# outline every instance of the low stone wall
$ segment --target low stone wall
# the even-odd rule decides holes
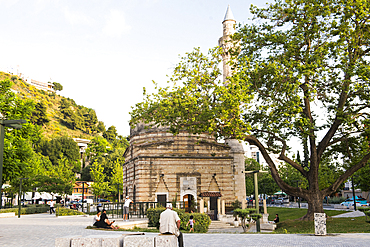
[[[84,237],[80,236],[68,236],[55,239],[55,247],[77,247],[81,246],[98,247],[177,247],[177,240],[176,236],[172,235],[155,235],[133,234],[125,234],[121,235],[93,235]]]

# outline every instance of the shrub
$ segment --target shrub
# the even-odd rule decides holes
[[[66,208],[61,207],[56,209],[55,208],[57,216],[61,216],[78,215],[83,215],[85,214],[79,211]]]
[[[246,220],[250,220],[250,218],[253,218],[254,220],[259,219],[258,216],[262,216],[259,214],[250,214],[256,211],[255,209],[235,209],[234,211],[234,215],[237,215],[240,219],[241,217],[241,221],[242,227],[244,232],[246,232],[248,225],[246,224]]]
[[[211,222],[210,218],[207,214],[193,213],[194,219],[195,220],[194,229],[195,232],[200,232],[204,233],[208,231],[208,228]],[[151,227],[156,227],[158,230],[160,225],[159,223],[160,215],[165,209],[164,207],[160,207],[156,208],[151,208],[147,210],[147,216],[149,220],[148,226]],[[187,213],[182,209],[178,209],[174,208],[173,210],[177,212],[179,217],[181,221],[180,230],[190,230],[189,225],[187,228],[186,225],[190,218],[191,214]]]
[[[44,213],[48,211],[49,210],[49,206],[47,205],[33,205],[35,206],[30,206],[22,207],[21,210],[21,214],[29,214]],[[15,212],[15,214],[18,214],[18,207],[15,208],[3,209],[0,211],[2,213]]]

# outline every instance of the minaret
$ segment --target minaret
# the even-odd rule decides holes
[[[230,36],[235,33],[235,26],[236,22],[233,15],[231,9],[229,4],[223,22],[222,21],[223,26],[223,36],[218,39],[219,46],[223,48],[223,56],[222,54],[223,60],[223,82],[226,82],[226,78],[232,75],[231,70],[229,63],[228,65],[228,63],[230,60],[230,56],[229,52],[228,52],[232,45],[232,43],[227,41],[231,40],[230,39]]]
[[[234,185],[234,194],[235,198],[241,202],[245,199],[246,193],[245,180],[245,176],[244,169],[245,171],[244,154],[244,149],[242,144],[238,140],[234,139],[226,139],[225,141],[231,148],[230,153],[233,157]],[[236,22],[231,11],[230,5],[228,6],[223,22],[223,36],[219,40],[219,46],[223,48],[223,52],[222,56],[223,60],[223,82],[227,85],[227,80],[226,78],[231,76],[232,72],[229,63],[231,57],[228,51],[232,47],[232,43],[226,41],[229,41],[231,35],[235,33],[235,26]]]

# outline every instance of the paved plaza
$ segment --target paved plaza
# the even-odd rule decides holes
[[[0,247],[11,246],[17,246],[21,247],[32,246],[54,246],[54,242],[57,237],[62,237],[74,235],[88,236],[89,235],[120,235],[126,232],[91,230],[85,228],[92,223],[92,217],[70,216],[57,218],[53,215],[45,214],[38,214],[36,215],[22,215],[20,219],[16,217],[8,218],[0,218]],[[338,234],[320,237],[316,236],[301,234],[218,234],[190,234],[184,233],[184,239],[186,247],[241,246],[362,246],[360,247],[368,246],[370,242],[370,234]],[[151,236],[154,233],[144,233]]]

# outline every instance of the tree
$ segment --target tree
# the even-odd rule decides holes
[[[48,141],[44,139],[41,141],[37,148],[43,155],[48,157],[54,166],[58,165],[60,159],[64,158],[73,165],[73,171],[79,171],[81,165],[79,161],[80,159],[80,155],[79,148],[76,142],[72,138],[65,136],[61,136],[63,137],[58,137]]]
[[[62,91],[63,90],[63,86],[59,83],[55,82],[51,83],[53,84],[53,89],[56,91]]]
[[[103,133],[103,137],[106,138],[111,144],[115,139],[116,141],[117,134],[118,136],[117,131],[115,126],[111,126]]]
[[[47,107],[41,102],[37,102],[39,103],[36,103],[34,111],[32,113],[31,119],[30,119],[32,123],[38,125],[42,126],[50,121],[47,116]]]
[[[105,181],[106,176],[103,171],[104,171],[104,169],[102,165],[100,163],[96,162],[95,163],[91,165],[91,168],[90,173],[92,178],[94,182],[92,185],[93,193],[94,194],[96,198],[104,194],[107,194],[110,189],[109,186],[108,182]]]
[[[22,125],[22,129],[13,129],[5,127],[4,145],[3,168],[2,184],[7,181],[16,183],[16,180],[20,177],[25,177],[25,175],[29,170],[34,153],[32,146],[39,142],[40,136],[40,128],[29,122]],[[28,99],[21,99],[10,90],[12,83],[10,80],[0,81],[0,118],[8,120],[23,119],[28,121],[34,108],[34,102]]]
[[[366,165],[370,157],[369,150],[361,154],[356,153],[356,144],[350,141],[354,138],[369,138],[369,132],[364,126],[369,126],[370,90],[368,79],[370,75],[369,59],[370,27],[369,1],[319,0],[287,0],[283,2],[277,1],[263,9],[251,6],[251,11],[255,16],[255,24],[242,26],[233,38],[237,44],[235,49],[228,51],[234,55],[234,75],[229,78],[220,96],[220,83],[212,75],[218,73],[218,69],[210,66],[210,61],[217,61],[214,57],[208,58],[196,52],[190,53],[175,69],[171,82],[181,82],[183,85],[159,89],[157,94],[147,96],[144,102],[137,104],[132,113],[132,124],[142,121],[152,126],[156,125],[169,126],[172,134],[184,130],[194,133],[210,132],[217,137],[242,139],[259,148],[270,169],[272,176],[280,188],[290,195],[306,199],[308,203],[308,212],[302,219],[312,220],[314,212],[323,212],[323,199],[334,192],[355,172]],[[306,179],[308,184],[306,188],[290,185],[280,176],[277,168],[270,157],[269,153],[280,153],[279,158],[301,174]],[[332,182],[321,189],[319,179],[323,157],[342,159],[343,173]],[[308,141],[309,162],[302,165],[288,157],[289,147],[287,141],[295,138]]]
[[[65,195],[72,194],[74,184],[76,180],[73,170],[74,167],[70,163],[66,158],[62,158],[58,160],[58,165],[50,167],[50,170],[47,170],[44,174],[40,174],[36,176],[35,183],[38,191],[58,194],[62,196]]]

